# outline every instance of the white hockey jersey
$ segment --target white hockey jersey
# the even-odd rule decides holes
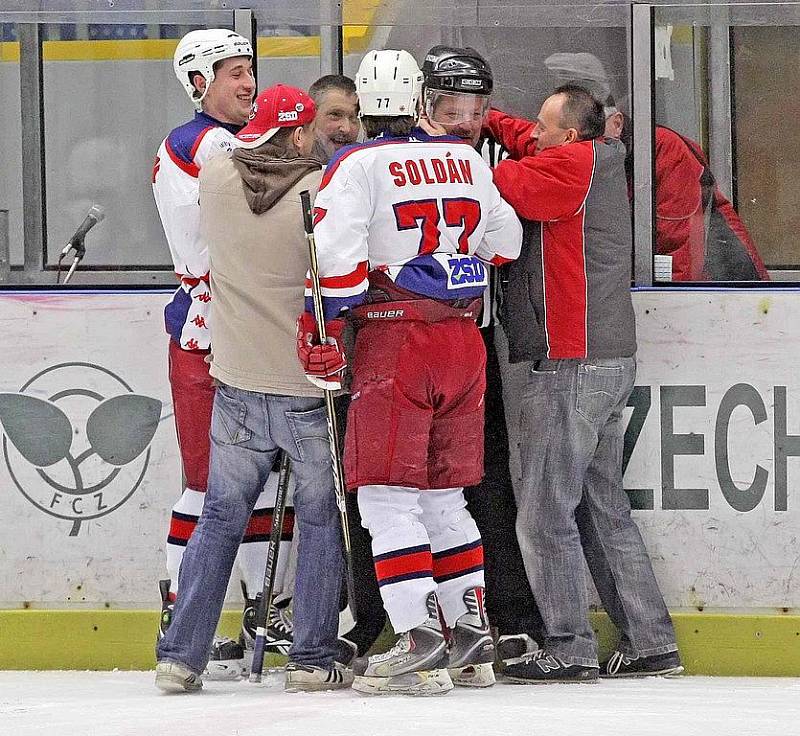
[[[340,149],[327,167],[314,206],[314,230],[326,322],[366,300],[369,271],[381,270],[402,288],[431,299],[448,301],[481,297],[488,282],[485,263],[500,264],[516,258],[521,250],[522,227],[512,208],[501,197],[492,180],[492,172],[482,158],[469,144],[449,136],[431,137],[418,128],[408,137],[383,137]],[[312,312],[310,284],[307,280],[306,307]]]
[[[242,127],[222,123],[199,111],[191,121],[173,130],[160,145],[154,164],[152,180],[154,196],[171,254],[175,271],[182,281],[180,286],[165,309],[166,332],[185,350],[205,350],[210,348],[209,316],[211,296],[208,280],[209,264],[208,250],[200,236],[199,188],[198,178],[200,169],[212,156],[232,151],[236,144],[235,134]]]

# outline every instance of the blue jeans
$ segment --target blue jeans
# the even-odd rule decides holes
[[[526,571],[544,622],[546,650],[566,662],[586,666],[598,666],[596,638],[588,620],[589,601],[583,563],[584,557],[603,604],[620,634],[619,650],[626,654],[648,656],[677,650],[673,627],[639,531],[630,514],[630,505],[622,484],[623,412],[636,377],[635,357],[614,359],[548,360],[533,363],[523,394],[521,416],[522,483],[518,501],[517,531]]]
[[[294,503],[295,519],[300,537],[293,608],[294,618],[294,642],[289,653],[290,660],[330,669],[336,649],[339,594],[343,571],[341,532],[334,490],[325,408],[321,399],[262,394],[219,384],[216,391],[211,424],[211,448],[208,490],[202,514],[186,548],[180,569],[179,592],[171,624],[157,648],[158,660],[178,662],[201,674],[207,663],[236,553],[255,503],[263,487],[279,449],[286,451],[292,460],[291,470],[295,479]]]

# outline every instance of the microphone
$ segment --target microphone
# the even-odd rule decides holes
[[[85,249],[83,241],[88,231],[98,223],[104,219],[105,215],[103,207],[97,204],[93,204],[84,220],[70,239],[65,247],[62,251],[62,256],[66,256],[68,252],[72,249],[82,254]]]
[[[60,274],[61,263],[70,251],[74,251],[75,254],[71,265],[63,283],[66,284],[74,273],[77,266],[84,256],[86,251],[84,243],[84,239],[89,230],[105,218],[105,213],[103,207],[97,204],[93,204],[84,220],[62,250],[61,254],[58,260]]]

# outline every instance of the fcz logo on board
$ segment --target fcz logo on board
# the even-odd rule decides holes
[[[99,365],[80,362],[56,364],[36,374],[15,393],[0,393],[0,422],[4,431],[2,442],[3,457],[14,484],[27,500],[46,514],[73,522],[69,536],[77,535],[81,522],[105,516],[123,505],[141,485],[150,461],[150,445],[160,420],[162,405],[159,400],[138,394],[118,375]]]

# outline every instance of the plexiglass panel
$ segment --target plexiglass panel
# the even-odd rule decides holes
[[[256,13],[258,63],[257,68],[258,89],[262,90],[277,83],[285,84],[307,89],[320,75],[320,38],[318,25],[283,24],[279,25],[270,22],[269,18]]]
[[[192,105],[173,75],[172,56],[179,37],[194,27],[153,24],[89,24],[85,27],[60,26],[62,39],[43,42],[43,64],[48,264],[56,262],[60,251],[93,204],[102,206],[107,217],[86,238],[87,253],[83,266],[139,267],[171,269],[170,257],[153,200],[151,182],[154,157],[161,140],[173,128],[194,115]]]
[[[799,6],[790,4],[744,5],[666,6],[654,9],[655,39],[655,175],[654,179],[656,275],[665,280],[709,282],[760,281],[787,276],[780,269],[797,269],[800,262],[800,246],[791,234],[797,222],[796,166],[800,157],[800,136],[793,133],[800,76],[787,50],[800,40],[796,24],[800,19]]]
[[[10,259],[11,265],[19,265],[23,263],[22,180],[22,159],[21,134],[19,45],[17,41],[17,25],[3,22],[0,26],[0,99],[4,100],[0,108],[0,155],[2,175],[0,179],[0,210],[8,210]],[[0,217],[0,227],[3,221]]]

